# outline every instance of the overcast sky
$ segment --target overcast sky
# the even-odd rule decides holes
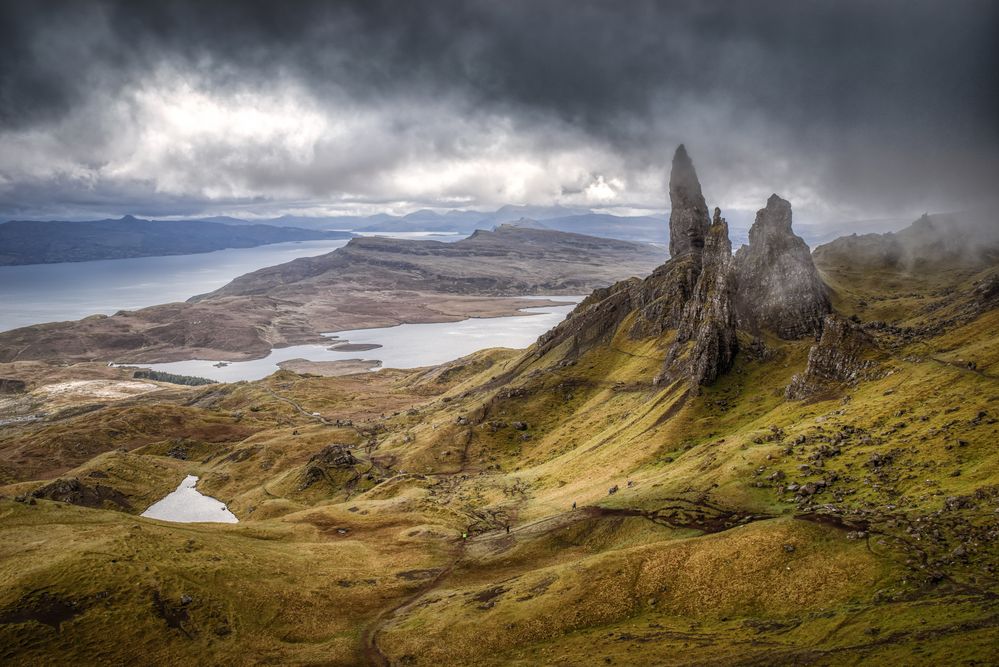
[[[298,2],[0,2],[0,218],[82,218],[129,213],[150,216],[321,214],[403,212],[423,207],[494,209],[504,204],[564,204],[624,213],[666,209],[665,174],[675,145],[684,142],[696,163],[709,204],[733,211],[759,209],[772,191],[792,200],[799,221],[822,223],[909,215],[988,203],[999,181],[999,4],[990,0],[819,2],[672,2],[553,0]]]

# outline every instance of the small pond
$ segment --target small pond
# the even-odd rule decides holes
[[[195,487],[199,477],[192,475],[188,475],[175,490],[159,501],[150,506],[141,516],[165,521],[186,523],[199,522],[238,523],[237,517],[229,511],[226,505],[214,498],[201,494]]]

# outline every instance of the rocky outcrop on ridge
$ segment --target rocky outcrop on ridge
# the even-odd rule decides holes
[[[14,394],[23,393],[27,390],[27,386],[24,380],[0,377],[0,395],[5,394]]]
[[[727,224],[716,207],[713,221],[709,222],[705,200],[692,162],[683,145],[676,150],[669,187],[672,209],[669,222],[671,258],[643,280],[629,280],[593,293],[560,325],[541,337],[534,351],[539,358],[559,347],[565,359],[575,358],[587,350],[610,339],[628,322],[627,335],[634,339],[667,337],[674,330],[661,372],[652,380],[657,384],[685,381],[692,392],[714,380],[731,367],[738,349],[738,329],[757,335],[766,329],[783,338],[819,337],[825,316],[831,311],[827,288],[815,268],[807,245],[791,229],[791,204],[774,194],[760,211],[750,233],[750,243],[733,257]]]
[[[976,268],[999,264],[999,226],[988,212],[969,211],[949,214],[923,215],[909,226],[897,232],[844,236],[815,248],[814,259],[821,267],[850,266],[855,269],[870,270],[886,269],[907,272],[931,271],[941,268]]]
[[[634,308],[639,312],[629,334],[634,338],[658,337],[679,326],[682,318],[685,305],[692,295],[701,271],[701,255],[688,254],[673,258],[655,270],[642,284],[640,289],[634,290],[633,298]]]
[[[833,313],[825,318],[821,337],[818,343],[810,349],[807,366],[804,372],[795,375],[784,393],[788,400],[804,399],[865,379],[872,379],[881,375],[878,362],[870,357],[877,352],[873,339],[851,322]]]
[[[702,269],[703,260],[702,256],[710,223],[708,211],[695,168],[683,144],[677,148],[673,158],[669,186],[671,209],[669,223],[671,259],[655,270],[633,296],[639,315],[630,333],[634,338],[658,336],[681,325],[686,305],[693,295]]]
[[[540,357],[562,345],[566,345],[565,354],[568,358],[574,358],[584,351],[611,338],[628,315],[633,311],[636,293],[641,291],[643,281],[633,278],[595,291],[578,305],[563,322],[539,337],[535,347],[535,356]]]
[[[680,144],[674,156],[669,188],[672,208],[669,221],[671,258],[643,280],[622,281],[608,288],[596,290],[574,310],[567,320],[540,338],[536,350],[540,356],[564,343],[569,342],[568,353],[575,356],[612,335],[628,315],[637,310],[637,315],[629,333],[634,338],[656,337],[679,327],[684,317],[685,306],[693,296],[702,268],[702,251],[710,222],[700,184],[692,162],[684,147]],[[726,226],[725,242],[728,242]]]
[[[338,471],[345,471],[354,472],[353,468],[359,462],[350,450],[349,446],[341,444],[331,444],[311,457],[301,476],[299,490],[303,490],[324,479],[334,483],[333,474]]]
[[[766,207],[758,211],[755,221],[749,232],[750,243],[736,252],[734,265],[737,284],[736,310],[739,328],[755,333],[764,328],[784,339],[795,339],[820,335],[824,318],[831,310],[827,287],[822,281],[814,264],[807,244],[791,230],[792,215],[790,203],[774,194],[768,199]]]

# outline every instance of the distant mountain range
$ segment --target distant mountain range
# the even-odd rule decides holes
[[[125,215],[125,218],[80,222],[44,221],[13,221],[0,225],[0,265],[15,265],[89,261],[93,260],[202,253],[231,248],[244,248],[283,242],[351,238],[353,233],[247,223],[238,225],[202,220],[169,221],[147,220]]]
[[[368,232],[401,233],[422,231],[431,232],[469,234],[478,229],[492,229],[502,224],[526,220],[541,221],[546,229],[640,242],[662,244],[667,242],[664,224],[665,216],[619,216],[594,212],[588,209],[557,206],[521,206],[507,205],[493,212],[454,210],[444,212],[422,209],[403,216],[380,214],[368,216],[344,216],[322,217],[286,216],[252,221],[259,224],[329,230],[334,229]],[[247,225],[250,221],[222,216],[203,219],[212,222],[233,225]]]
[[[558,206],[524,206],[506,205],[494,211],[452,210],[442,212],[423,209],[401,216],[382,213],[366,216],[285,216],[250,220],[227,216],[218,216],[184,220],[146,220],[129,216],[118,219],[78,222],[56,222],[14,221],[0,224],[0,265],[62,262],[146,256],[196,253],[289,241],[348,238],[354,234],[430,232],[467,235],[477,230],[490,230],[506,224],[666,246],[668,240],[666,225],[668,214],[650,216],[619,216],[587,209]],[[748,242],[748,230],[753,221],[751,211],[726,211],[730,227],[730,236],[734,249]],[[834,230],[799,225],[799,234],[812,248],[840,236]],[[905,219],[854,222],[854,227],[880,232],[904,227]]]
[[[328,217],[286,216],[253,220],[252,223],[318,229],[350,230],[363,233],[376,232],[393,233],[432,232],[469,234],[477,229],[492,229],[502,224],[532,221],[539,223],[546,229],[661,245],[669,243],[665,222],[669,217],[669,211],[657,215],[623,216],[593,211],[589,209],[558,206],[524,206],[506,205],[492,212],[465,210],[438,211],[423,209],[401,216],[382,213],[369,216],[338,216]],[[812,248],[840,237],[846,229],[863,230],[868,233],[883,233],[898,230],[911,223],[912,217],[901,217],[858,220],[848,219],[835,223],[816,225],[805,222],[796,224],[797,233]],[[754,221],[755,210],[724,209],[722,213],[728,221],[733,249],[749,243],[748,232]],[[232,217],[217,216],[203,220],[230,224],[247,225],[250,221]]]

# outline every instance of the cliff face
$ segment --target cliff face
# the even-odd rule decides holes
[[[609,287],[596,290],[575,308],[564,321],[538,338],[534,355],[540,357],[561,345],[566,345],[565,357],[573,358],[594,346],[609,340],[634,308],[636,292],[641,291],[641,284],[638,278],[619,282]]]
[[[741,329],[755,333],[766,329],[785,339],[796,339],[810,336],[817,337],[822,331],[823,318],[831,311],[827,288],[819,276],[806,243],[792,232],[792,216],[790,203],[775,194],[768,199],[767,206],[759,211],[749,233],[750,244],[739,249],[735,257],[735,270],[737,286],[736,308],[738,325]]]

